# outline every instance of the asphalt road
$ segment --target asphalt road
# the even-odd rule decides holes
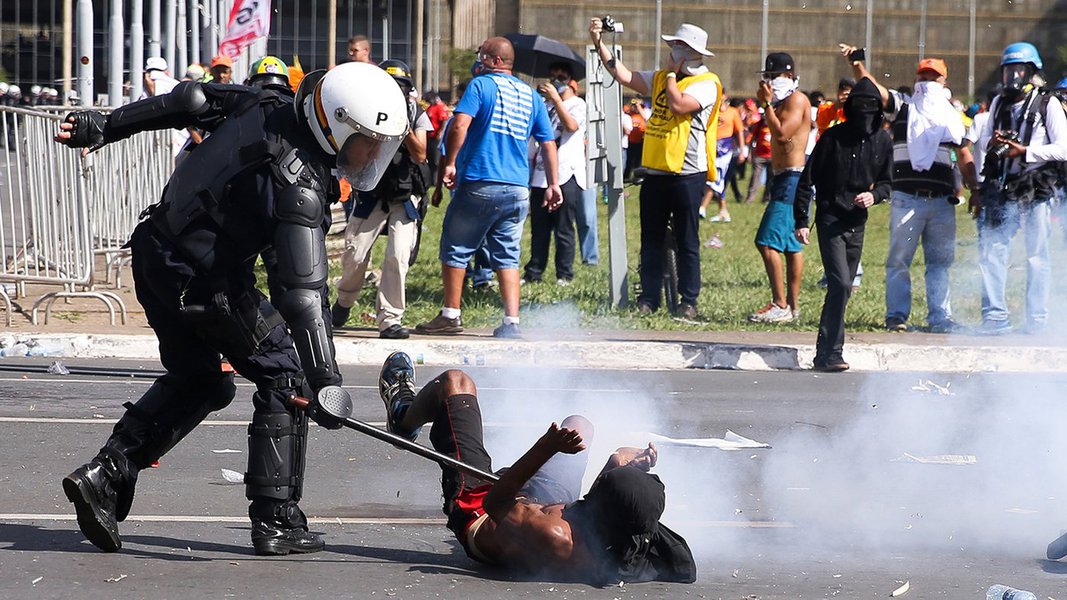
[[[987,586],[999,582],[1034,591],[1039,598],[1067,599],[1067,563],[1044,561],[1045,545],[1067,528],[1067,476],[1059,459],[1067,445],[1057,434],[1067,413],[1060,403],[1067,376],[863,374],[817,375],[811,373],[550,371],[473,368],[487,425],[487,445],[498,467],[511,463],[551,421],[579,411],[597,424],[586,484],[615,445],[643,443],[651,433],[674,438],[722,438],[728,430],[773,447],[730,451],[660,442],[660,473],[668,489],[665,523],[686,536],[699,561],[699,581],[691,585],[649,583],[599,589],[587,585],[518,580],[470,562],[443,526],[437,465],[351,431],[312,428],[303,508],[328,543],[325,552],[297,557],[261,558],[251,553],[243,485],[226,482],[221,469],[244,471],[251,387],[243,384],[233,405],[214,415],[152,469],[142,473],[131,517],[121,526],[124,547],[118,554],[102,554],[82,538],[58,482],[96,452],[126,401],[136,400],[151,380],[0,373],[0,490],[0,597],[7,598],[517,598],[879,598],[910,582],[907,598],[984,598]],[[344,374],[356,400],[356,418],[382,424],[375,369],[351,368]],[[420,382],[439,371],[419,367]]]

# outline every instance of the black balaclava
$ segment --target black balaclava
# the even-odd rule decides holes
[[[844,104],[845,124],[857,135],[869,136],[880,129],[883,123],[883,114],[881,104],[881,96],[875,84],[867,78],[862,78],[853,88]]]

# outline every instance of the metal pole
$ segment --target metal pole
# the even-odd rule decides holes
[[[78,89],[79,101],[82,106],[93,106],[93,66],[92,62],[93,52],[93,11],[92,0],[78,0],[77,6],[78,54],[79,58],[78,75]]]
[[[197,59],[197,63],[206,64],[217,48],[217,37],[214,33],[214,23],[211,12],[211,8],[212,3],[208,1],[208,4],[198,4],[198,12],[200,13],[201,33],[202,38],[201,43],[200,53]]]
[[[655,17],[656,26],[655,35],[656,38],[663,32],[662,23],[662,0],[656,0]],[[656,40],[654,48],[654,70],[661,68],[661,47],[662,45],[659,40]]]
[[[873,7],[873,0],[867,0],[865,29],[866,37],[865,43],[866,51],[866,62],[868,69],[873,69],[872,54],[872,47]]]
[[[186,0],[175,0],[177,3],[177,10],[175,26],[176,33],[177,65],[173,63],[169,65],[172,71],[171,75],[179,80],[185,73],[188,63],[188,36],[186,16]]]
[[[389,60],[390,56],[390,25],[392,21],[392,4],[391,0],[386,0],[386,10],[382,18],[382,26],[383,30],[382,37],[383,52],[382,56],[382,60]]]
[[[200,59],[200,29],[198,5],[197,0],[191,0],[192,4],[187,10],[188,24],[190,39],[189,64],[199,63]]]
[[[927,4],[926,0],[922,0],[921,5],[921,9],[920,26],[918,48],[918,58],[920,61],[924,58],[925,52],[926,26],[926,10]]]
[[[432,80],[435,90],[439,88],[441,79],[440,70],[440,63],[442,54],[441,45],[441,4],[443,0],[432,0],[434,3],[434,10],[435,14],[434,18],[433,55],[433,75]]]
[[[760,55],[758,59],[761,63],[764,60],[768,53],[768,33],[769,11],[769,0],[762,0],[761,25],[761,48]]]
[[[164,44],[163,56],[172,72],[175,66],[174,60],[175,60],[175,0],[163,0],[165,3],[163,19],[163,27],[165,35]]]
[[[73,37],[74,33],[73,28],[73,0],[64,0],[63,5],[63,16],[62,71],[63,103],[65,104],[69,101],[70,93],[73,88],[72,75],[73,77]]]
[[[423,62],[424,58],[423,54],[424,42],[424,17],[425,5],[424,0],[416,0],[416,29],[414,49],[414,61],[415,65],[414,70],[416,78],[415,85],[420,92],[424,92],[423,87]]]
[[[108,102],[110,106],[115,107],[122,105],[123,71],[123,51],[124,47],[123,22],[123,11],[122,0],[111,0],[111,13],[109,19],[109,44],[108,53],[109,57],[108,68]]]
[[[969,98],[974,99],[975,91],[975,56],[976,34],[976,0],[971,0],[969,10],[969,36],[968,59],[968,73],[967,94]]]
[[[336,61],[337,31],[337,0],[329,0],[328,15],[328,39],[327,64],[329,68],[335,67]]]
[[[148,56],[153,57],[161,56],[161,9],[160,0],[149,0],[149,27],[148,50]]]
[[[130,96],[130,102],[138,99],[143,92],[144,39],[143,22],[143,3],[138,0],[133,0],[131,4],[130,47],[130,66],[129,70],[131,87]]]

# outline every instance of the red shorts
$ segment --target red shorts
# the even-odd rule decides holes
[[[463,515],[465,521],[461,531],[456,531],[457,537],[461,543],[467,544],[467,532],[469,528],[477,519],[485,514],[483,507],[484,500],[492,486],[490,483],[473,488],[464,489],[456,499],[453,511],[453,516],[458,513]]]

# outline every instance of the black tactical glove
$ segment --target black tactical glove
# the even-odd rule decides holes
[[[314,399],[310,399],[306,411],[309,417],[322,427],[334,430],[342,428],[344,420],[351,416],[353,408],[351,397],[348,392],[338,386],[326,386],[319,390]]]
[[[104,136],[104,129],[107,120],[106,116],[97,111],[87,110],[68,113],[65,122],[72,123],[74,127],[70,132],[71,138],[63,143],[68,146],[74,148],[86,148],[93,151],[105,145]]]

